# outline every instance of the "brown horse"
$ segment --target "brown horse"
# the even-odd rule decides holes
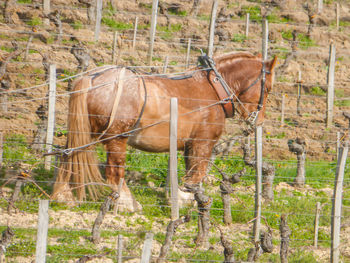
[[[233,117],[235,110],[243,118],[251,123],[258,124],[263,121],[267,96],[272,87],[274,76],[273,70],[276,64],[276,58],[270,61],[262,61],[261,57],[241,52],[223,55],[212,60],[207,57],[202,57],[202,65],[188,71],[184,74],[176,77],[146,75],[142,76],[128,68],[114,67],[104,68],[83,77],[76,81],[70,100],[69,108],[67,148],[54,189],[53,198],[60,198],[60,194],[64,193],[65,199],[72,189],[76,190],[79,199],[85,198],[85,185],[91,182],[103,182],[91,145],[98,141],[104,144],[107,152],[106,177],[108,184],[118,185],[120,179],[124,177],[124,170],[127,144],[140,150],[152,152],[169,152],[169,133],[170,97],[178,98],[178,133],[177,148],[184,151],[186,169],[185,184],[192,185],[200,183],[205,175],[213,147],[223,132],[225,123],[225,117]],[[136,204],[125,182],[121,191],[131,201],[130,208]],[[96,188],[89,187],[91,197],[98,195]]]

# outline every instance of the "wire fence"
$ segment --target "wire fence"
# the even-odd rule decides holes
[[[328,45],[323,42],[318,47],[312,46],[298,52],[295,61],[303,61],[302,57],[308,55],[308,64],[317,63],[323,73],[322,79],[305,80],[302,84],[292,75],[288,82],[277,81],[275,85],[282,89],[273,90],[269,98],[271,105],[267,106],[263,140],[264,150],[264,161],[276,167],[273,185],[274,199],[262,205],[262,228],[267,232],[271,231],[274,247],[271,254],[264,253],[261,257],[266,260],[275,261],[282,241],[279,230],[283,213],[287,215],[290,229],[290,256],[297,261],[312,255],[321,262],[329,261],[331,254],[329,248],[332,244],[331,221],[335,218],[331,212],[336,196],[333,190],[338,180],[335,176],[337,168],[338,147],[348,139],[348,125],[343,113],[348,110],[347,78],[335,79],[335,88],[344,90],[344,94],[339,93],[334,102],[338,102],[333,112],[335,120],[331,129],[325,129],[326,107],[326,93],[321,90],[307,91],[315,87],[327,89]],[[49,207],[49,220],[46,256],[48,261],[76,260],[86,255],[100,257],[103,262],[120,262],[132,259],[146,259],[147,233],[154,233],[153,246],[149,247],[150,261],[157,261],[165,242],[172,206],[166,198],[169,186],[167,180],[169,155],[128,150],[125,165],[108,164],[105,151],[98,145],[99,163],[79,163],[83,165],[112,169],[125,169],[127,183],[137,202],[142,205],[142,212],[126,213],[121,202],[105,215],[101,229],[101,239],[97,245],[92,242],[94,225],[105,199],[97,201],[77,201],[71,202],[51,201]],[[51,193],[60,164],[65,164],[64,159],[50,162],[50,173],[44,171],[43,146],[35,152],[32,147],[50,145],[59,150],[63,148],[68,130],[66,121],[69,96],[73,93],[68,87],[70,81],[95,69],[76,74],[72,72],[56,73],[56,102],[65,105],[56,111],[55,140],[51,143],[33,141],[37,133],[48,127],[45,121],[35,116],[32,107],[28,109],[21,106],[31,104],[47,106],[49,81],[41,84],[49,74],[42,72],[21,72],[19,67],[25,64],[43,63],[41,55],[34,52],[27,57],[28,61],[10,60],[7,76],[21,76],[29,82],[6,90],[0,90],[0,97],[9,96],[0,102],[1,117],[15,116],[20,120],[25,115],[32,116],[33,122],[6,123],[0,130],[4,135],[1,148],[0,207],[1,211],[0,230],[11,227],[16,235],[7,247],[6,258],[26,257],[32,260],[36,257],[39,228],[38,223],[40,199],[45,199]],[[228,139],[233,142],[228,151],[223,153],[213,161],[217,168],[213,167],[204,181],[207,196],[211,197],[209,242],[202,247],[197,242],[199,225],[203,217],[201,208],[191,205],[180,208],[180,216],[188,215],[191,220],[176,230],[166,261],[222,262],[224,258],[224,245],[219,242],[225,236],[232,242],[241,244],[232,246],[235,256],[241,260],[247,260],[249,249],[254,248],[252,231],[256,209],[254,200],[256,171],[243,160],[242,142],[247,139],[241,132],[242,120],[229,120],[225,126]],[[163,70],[166,58],[177,63],[168,66],[166,70],[172,71],[172,77],[190,73],[182,70],[188,66],[185,50],[188,46],[188,38],[180,31],[169,39],[165,30],[156,34],[155,42],[173,47],[173,52],[169,53],[159,49],[151,66],[146,66],[144,61],[129,67],[144,71]],[[0,45],[10,45],[10,39],[25,35],[28,39],[17,41],[19,45],[43,52],[48,48],[35,39],[29,44],[29,36],[39,37],[42,26],[37,26],[39,32],[32,33],[32,19],[23,19],[24,25],[18,30],[15,24],[8,24],[6,30],[0,29],[0,35],[11,34],[9,40],[1,36]],[[149,18],[150,12],[141,13],[119,10],[114,13],[124,15],[129,18],[120,21],[128,24],[129,28],[117,30],[120,35],[119,60],[131,64],[122,56],[136,56],[132,49],[135,17]],[[225,213],[224,202],[220,188],[223,179],[219,169],[230,175],[239,172],[244,166],[247,170],[239,183],[234,185],[237,190],[230,194],[230,210],[232,224],[228,227],[222,223]],[[289,147],[291,140],[304,134],[311,134],[307,140],[304,187],[294,186],[299,164]],[[95,24],[64,22],[63,33],[59,34],[51,28],[49,32],[50,37],[76,38],[90,42],[92,38],[79,30],[94,29]],[[219,50],[233,50],[256,51],[261,38],[250,36],[241,41],[219,40],[214,46]],[[293,52],[292,44],[309,45],[308,41],[293,41],[289,38],[282,39],[283,43],[269,42],[269,54],[285,56]],[[349,168],[346,164],[343,192],[342,229],[348,229],[350,194]],[[89,46],[90,52],[98,52],[101,47],[113,49],[113,29],[103,25],[101,31],[104,35],[94,47]],[[149,43],[149,27],[137,29],[136,49],[144,59]],[[190,50],[190,62],[195,65],[194,55],[207,48],[207,40],[192,38]],[[208,159],[186,153],[176,156],[179,160],[178,173],[179,181],[186,174],[185,159]],[[277,22],[270,24],[272,29],[281,28],[286,32],[296,28],[308,28],[306,23]],[[340,255],[345,261],[348,257],[346,250],[349,239],[344,230],[340,232]],[[77,65],[70,53],[69,61],[64,57],[54,63],[63,69],[74,71],[66,64]],[[87,7],[51,5],[51,9],[87,12]],[[224,19],[219,17],[217,23],[240,24],[239,34],[243,34],[244,20]],[[51,44],[52,49],[71,50],[76,41]],[[336,51],[340,66],[347,64],[341,56],[348,56],[348,50],[344,48]],[[298,98],[301,102],[300,112],[307,121],[300,121],[296,114]],[[174,15],[160,16],[163,20],[168,17],[184,22],[186,17]],[[206,26],[210,20],[196,15],[195,21]],[[334,27],[315,25],[319,30],[337,32]],[[169,137],[147,135],[139,138],[165,140]],[[27,8],[41,8],[41,4],[17,4]],[[16,198],[13,194],[19,182],[22,195]],[[105,54],[104,62],[112,61],[113,51]],[[36,113],[46,117],[48,112],[45,107]],[[346,34],[348,26],[340,26],[340,34]],[[253,22],[256,32],[260,32],[260,23]],[[284,111],[282,116],[282,96],[286,95]],[[201,125],[199,120],[185,123],[191,125]],[[317,202],[321,202],[321,212],[317,214]],[[298,85],[305,87],[302,94],[298,93]],[[119,151],[109,150],[108,155],[119,154]],[[317,258],[317,251],[329,251]],[[316,219],[318,215],[320,224],[316,232]],[[256,146],[252,137],[249,141],[252,148]],[[71,187],[79,187],[79,183],[70,182]],[[89,149],[83,149],[79,152],[95,152]],[[93,116],[88,117],[110,118],[103,115]],[[223,124],[207,122],[211,126]],[[303,12],[301,8],[290,12]],[[182,140],[187,141],[192,138],[183,137]],[[204,139],[208,144],[213,141]],[[155,76],[164,74],[151,73]],[[225,229],[223,236],[220,229]]]

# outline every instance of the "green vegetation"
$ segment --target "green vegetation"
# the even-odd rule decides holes
[[[344,100],[336,100],[334,101],[334,105],[340,107],[349,107],[350,105],[350,100],[342,99]]]
[[[106,16],[102,18],[102,24],[104,24],[108,26],[110,28],[114,30],[125,30],[134,28],[132,23],[126,23],[118,21],[115,20],[114,17],[106,17]]]
[[[232,40],[234,42],[242,43],[247,40],[247,36],[246,38],[245,34],[234,34]]]
[[[325,92],[321,87],[317,86],[313,86],[315,87],[312,87],[310,93],[314,95],[322,96],[326,94],[326,90]]]
[[[73,28],[77,30],[80,29],[84,28],[83,27],[83,23],[82,22],[78,20],[74,20],[74,23],[72,25]]]
[[[173,33],[181,31],[182,27],[182,24],[178,23],[176,24],[172,24],[171,23],[170,28],[166,26],[157,26],[157,30],[159,33],[162,39],[167,40],[173,39]]]
[[[248,12],[250,16],[250,20],[255,21],[261,21],[261,10],[260,6],[243,6],[241,7],[244,17]]]
[[[182,17],[187,16],[187,11],[185,10],[180,10],[172,8],[168,8],[168,13],[171,15],[175,15],[180,16]]]
[[[329,188],[333,181],[337,163],[324,161],[314,162],[309,161],[306,165],[306,183],[314,191],[303,191],[303,189],[286,187],[275,191],[274,201],[263,204],[263,215],[266,222],[274,231],[278,231],[281,214],[288,214],[288,224],[291,229],[291,244],[293,251],[289,257],[289,262],[319,262],[317,257],[303,247],[312,245],[314,218],[313,212],[317,202],[323,204],[322,215],[329,215],[331,211],[330,196],[324,189]],[[117,231],[107,230],[102,231],[101,238],[108,243],[115,242],[116,235],[121,234],[129,238],[125,245],[126,251],[134,251],[136,245],[143,241],[145,231],[154,231],[156,240],[163,242],[166,227],[170,212],[163,188],[165,188],[168,164],[168,156],[164,154],[145,153],[137,150],[128,149],[126,168],[131,167],[133,172],[139,173],[139,179],[135,180],[129,186],[138,202],[143,206],[142,214],[144,218],[139,217],[133,218],[133,213],[121,212],[115,217],[116,221],[123,220],[127,227],[134,229],[131,233],[121,229]],[[91,230],[60,229],[49,228],[48,239],[55,242],[48,242],[48,262],[62,262],[82,255],[102,253],[100,249],[88,240],[91,236]],[[254,196],[253,191],[238,190],[233,194],[232,217],[234,223],[245,224],[254,217]],[[17,160],[35,160],[35,156],[31,153],[24,136],[18,135],[13,135],[5,138],[4,150],[5,164],[14,166]],[[255,170],[245,166],[240,156],[227,156],[215,159],[216,166],[228,174],[236,173],[245,167],[247,171],[241,182],[237,184],[237,188],[249,189],[254,187],[255,181]],[[15,240],[7,250],[6,255],[10,259],[20,253],[24,255],[34,255],[35,247],[36,229],[15,228]],[[174,239],[183,244],[184,248],[193,250],[195,246],[193,240],[196,234],[198,212],[190,206],[180,209],[180,215],[192,214],[192,221],[187,224],[185,234],[179,230]],[[38,203],[34,200],[42,195],[42,191],[32,184],[26,184],[22,189],[23,197],[14,205],[27,213],[38,213]],[[275,162],[276,174],[274,185],[293,181],[296,175],[296,159],[279,162]],[[185,257],[201,260],[223,260],[223,255],[213,250],[204,251],[196,250],[189,253],[170,252],[169,256],[178,259]],[[68,210],[72,212],[83,213],[98,212],[101,203],[85,203],[69,208],[66,204],[55,202],[50,202],[50,209],[54,211]],[[209,193],[213,200],[211,215],[212,222],[216,224],[222,224],[223,208],[220,192],[212,189]],[[45,192],[52,193],[51,185],[46,182],[53,179],[53,172],[47,172],[40,166],[35,166],[32,172],[35,180]],[[251,244],[249,237],[250,233],[243,230],[239,239],[242,244],[239,248],[235,247],[235,258],[239,260],[245,260]],[[330,216],[322,216],[320,222],[321,229],[319,233],[320,247],[329,248],[330,244],[330,234],[324,230],[330,226]],[[218,189],[220,183],[221,175],[216,168],[212,168],[210,173],[213,177],[210,186]],[[183,157],[180,153],[178,157],[179,165],[179,180],[181,180],[185,170]],[[265,254],[260,258],[260,262],[270,262],[278,258],[278,254]],[[100,144],[97,149],[100,162],[106,162],[106,153]],[[350,205],[350,191],[344,191],[344,205]],[[266,138],[285,138],[286,134],[282,132],[274,135],[266,134]],[[211,245],[219,243],[219,234],[217,233],[210,238]],[[0,206],[4,208],[8,205],[4,200],[0,200]],[[108,257],[114,258],[116,252],[112,251]],[[161,229],[154,229],[155,222],[159,225]],[[344,216],[350,216],[349,211],[344,211]],[[349,173],[350,169],[349,164],[344,172]],[[217,232],[216,228],[212,227],[211,232]],[[345,182],[345,188],[349,187],[349,182]],[[278,240],[274,240],[275,245],[279,245]],[[287,119],[291,126],[293,121]]]
[[[12,47],[5,46],[1,46],[0,49],[9,53],[13,52],[14,50],[14,48]]]
[[[298,46],[303,49],[306,49],[313,46],[316,46],[316,43],[305,34],[303,33],[298,33],[297,36]],[[281,34],[284,39],[289,40],[289,41],[293,39],[292,32],[292,30],[282,30]]]
[[[34,18],[30,18],[32,19],[26,22],[26,24],[30,26],[37,26],[42,25],[42,21],[41,18],[37,17],[32,17]]]
[[[27,4],[31,4],[32,2],[32,0],[17,0],[17,3]]]

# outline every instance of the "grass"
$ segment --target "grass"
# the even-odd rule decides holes
[[[321,87],[317,86],[315,86],[311,88],[310,93],[310,94],[319,96],[323,96],[326,95],[326,91],[324,91]]]
[[[303,248],[312,244],[314,213],[317,201],[323,204],[320,223],[321,228],[319,233],[320,247],[329,248],[331,235],[322,228],[330,226],[330,197],[323,189],[332,186],[336,166],[335,162],[318,161],[320,162],[306,162],[306,184],[313,188],[313,191],[302,191],[296,188],[283,188],[275,192],[275,198],[273,202],[263,204],[262,214],[274,232],[278,232],[281,214],[288,214],[288,224],[291,229],[291,244],[294,252],[289,255],[289,262],[319,262],[317,257],[310,251]],[[118,214],[115,220],[125,220],[126,226],[136,229],[129,233],[121,229],[117,231],[103,230],[100,236],[107,242],[111,242],[119,233],[128,238],[124,248],[130,253],[134,253],[137,245],[143,242],[145,231],[154,231],[154,223],[160,223],[162,229],[157,229],[155,239],[162,243],[165,239],[164,232],[170,216],[170,209],[166,200],[164,191],[156,187],[165,187],[168,163],[168,156],[164,154],[152,154],[130,149],[127,155],[127,165],[140,174],[140,180],[136,180],[131,186],[131,191],[143,207],[143,218],[139,217],[135,219],[131,217],[133,213],[122,212]],[[48,262],[62,262],[82,255],[101,253],[99,249],[87,239],[92,235],[90,230],[59,229],[49,228],[48,238],[56,242],[48,242]],[[192,213],[192,221],[184,226],[188,234],[182,234],[181,230],[175,235],[174,239],[192,252],[181,252],[171,251],[169,256],[177,260],[183,257],[198,260],[223,260],[223,255],[213,250],[204,251],[198,250],[193,251],[195,246],[193,240],[196,235],[196,229],[198,213],[189,207],[180,209],[180,215]],[[252,191],[239,190],[232,195],[233,201],[231,215],[234,223],[245,224],[254,218],[254,195]],[[15,240],[7,250],[6,255],[10,259],[16,257],[20,253],[27,255],[35,255],[35,243],[36,229],[15,228]],[[17,159],[23,160],[25,156],[31,156],[25,137],[20,135],[12,135],[5,138],[4,156],[7,161],[6,165],[15,165]],[[43,194],[31,184],[23,186],[21,200],[15,203],[18,208],[29,213],[38,213],[37,201],[27,202]],[[292,182],[296,175],[296,160],[288,160],[275,163],[276,173],[274,185],[284,182]],[[240,156],[227,156],[215,159],[215,164],[227,174],[232,174],[238,172],[245,166]],[[81,213],[97,212],[101,203],[86,203],[70,208],[63,203],[51,202],[50,209],[55,211],[64,210]],[[223,207],[219,190],[208,192],[214,201],[212,205],[211,218],[216,224],[222,224]],[[249,237],[252,233],[242,232],[239,239],[242,244],[239,248],[234,246],[236,259],[245,260],[251,244]],[[53,174],[39,166],[32,171],[36,180],[45,191],[51,192],[51,186],[42,181],[52,180]],[[247,189],[254,188],[254,180],[255,170],[250,167],[246,167],[247,171],[241,182],[234,186]],[[210,184],[218,189],[221,176],[214,167],[210,173],[217,179]],[[278,254],[265,254],[260,258],[260,262],[270,262],[278,258]],[[210,232],[217,233],[209,239],[212,246],[220,242],[216,228],[212,227]],[[180,180],[185,170],[183,156],[178,154]],[[106,162],[106,155],[102,146],[98,146],[97,151],[101,162]],[[273,135],[267,134],[266,138],[285,138],[284,132]],[[344,191],[344,199],[350,198],[350,191]],[[2,199],[0,206],[6,209],[7,203]],[[346,168],[346,174],[350,174],[349,163]],[[345,181],[344,189],[349,188],[349,183]],[[344,205],[350,205],[349,200],[344,200]],[[349,216],[349,212],[344,211],[344,217]],[[279,238],[273,243],[279,246]],[[150,188],[151,183],[157,188]],[[115,252],[110,252],[113,258]],[[80,245],[83,239],[84,246]]]
[[[102,21],[102,24],[104,24],[108,26],[110,28],[114,30],[125,30],[134,28],[132,23],[126,23],[118,21],[117,21],[112,17],[108,17],[104,16],[101,21]]]
[[[27,25],[32,26],[37,26],[42,25],[43,22],[42,22],[41,18],[37,17],[33,17],[32,19],[26,22]]]
[[[303,33],[298,33],[297,38],[298,43],[299,47],[303,49],[307,49],[310,47],[316,46],[316,43],[305,34]],[[282,37],[287,40],[291,41],[293,38],[292,34],[292,30],[282,30],[281,33]]]
[[[242,43],[248,39],[245,35],[246,34],[240,34],[236,33],[238,34],[234,34],[231,41],[235,42]]]
[[[178,23],[176,24],[172,24],[171,23],[170,28],[167,26],[157,26],[157,31],[159,31],[159,33],[162,39],[167,40],[173,39],[173,33],[180,32],[182,28],[182,24]]]
[[[334,101],[334,105],[340,107],[349,107],[350,105],[350,100],[343,99],[345,100],[336,100]]]

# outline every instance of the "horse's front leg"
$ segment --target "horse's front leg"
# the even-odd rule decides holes
[[[188,143],[186,143],[185,147],[184,156],[186,168],[186,174],[184,178],[185,185],[188,190],[195,191],[199,186],[203,179],[207,174],[207,170],[210,159],[215,142],[209,142],[206,140],[193,140]]]
[[[118,200],[118,206],[120,210],[125,210],[133,212],[137,211],[142,209],[141,205],[136,201],[129,189],[124,179],[125,177],[125,168],[126,152],[127,138],[119,138],[109,141],[106,145],[107,155],[107,159],[106,174],[107,182],[112,186],[113,190],[117,190],[120,180],[123,179],[123,184],[121,190],[120,196]]]

